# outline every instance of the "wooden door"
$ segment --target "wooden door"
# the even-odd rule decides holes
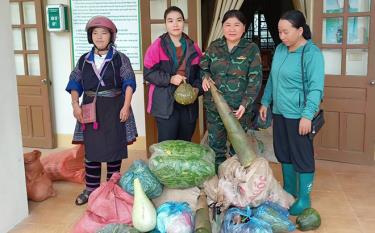
[[[375,119],[375,0],[320,0],[314,2],[314,40],[322,50],[325,58],[325,70],[326,76],[323,106],[325,110],[326,124],[315,140],[315,145],[317,158],[352,163],[372,163],[374,159]]]
[[[10,0],[10,6],[14,45],[14,57],[16,65],[16,72],[19,102],[19,107],[21,127],[24,147],[52,148],[54,145],[50,112],[49,94],[49,90],[50,83],[47,76],[47,69],[44,34],[43,9],[41,0]]]
[[[185,20],[185,26],[184,31],[195,41],[197,41],[197,5],[196,1],[182,0],[142,0],[141,3],[142,39],[142,43],[143,57],[149,46],[157,37],[166,32],[164,20],[164,12],[166,8],[173,5],[179,7],[184,12]],[[149,148],[149,146],[157,142],[157,128],[155,119],[146,112],[148,96],[148,85],[144,82],[144,92],[145,114],[146,142],[146,147]],[[197,143],[200,142],[199,123],[197,120],[197,125],[192,140]]]

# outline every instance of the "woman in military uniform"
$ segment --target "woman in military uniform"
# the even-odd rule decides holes
[[[251,115],[251,111],[252,105],[259,91],[262,77],[262,71],[260,53],[259,49],[256,44],[251,42],[244,38],[246,19],[242,12],[238,10],[231,10],[225,13],[222,22],[223,37],[216,40],[211,43],[201,60],[200,65],[202,74],[202,87],[205,92],[204,97],[204,105],[206,110],[208,133],[208,140],[209,146],[216,152],[216,168],[225,160],[227,151],[226,143],[227,141],[227,133],[222,121],[217,111],[210,92],[208,91],[210,87],[210,78],[214,83],[228,104],[233,109],[233,113],[240,122],[245,131],[248,128]]]

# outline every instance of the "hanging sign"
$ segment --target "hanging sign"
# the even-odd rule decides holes
[[[61,4],[57,5],[48,5],[46,6],[47,24],[47,30],[50,31],[56,32],[61,31],[68,31],[68,27],[67,6],[65,6]]]

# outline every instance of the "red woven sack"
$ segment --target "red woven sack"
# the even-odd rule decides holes
[[[108,224],[113,223],[118,223],[132,225],[132,218],[133,196],[132,196],[121,189],[117,184],[121,177],[120,173],[114,173],[109,181],[103,184],[98,188],[90,195],[87,208],[84,214],[74,227],[72,233],[91,233],[95,232],[103,227]]]
[[[59,180],[63,180],[78,183],[84,183],[85,178],[84,157],[85,154],[84,145],[79,145],[72,148],[62,151],[50,154],[41,158],[41,162],[46,172],[53,181]]]
[[[25,172],[26,181],[27,195],[29,200],[36,201],[42,201],[48,198],[56,195],[55,191],[53,188],[52,181],[45,172],[42,165],[40,161],[41,151],[35,150],[24,154],[24,158]]]

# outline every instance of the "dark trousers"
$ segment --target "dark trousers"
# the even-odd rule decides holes
[[[158,143],[166,140],[180,140],[191,141],[196,125],[196,119],[192,119],[191,114],[187,108],[181,107],[175,107],[172,114],[169,119],[164,119],[156,117],[156,120],[158,132]]]
[[[101,174],[101,162],[94,162],[85,160],[85,172],[86,172],[85,176],[86,186],[86,190],[91,192],[93,191],[100,186]],[[116,172],[120,172],[122,160],[117,160],[119,161],[107,162],[107,181],[111,178],[112,174]]]
[[[281,115],[273,114],[273,130],[274,148],[275,154],[279,162],[284,163],[291,163],[294,167],[297,172],[304,173],[310,173],[315,171],[315,163],[314,156],[313,141],[306,135],[303,136],[299,135],[299,125],[300,119],[290,119],[286,118]]]

